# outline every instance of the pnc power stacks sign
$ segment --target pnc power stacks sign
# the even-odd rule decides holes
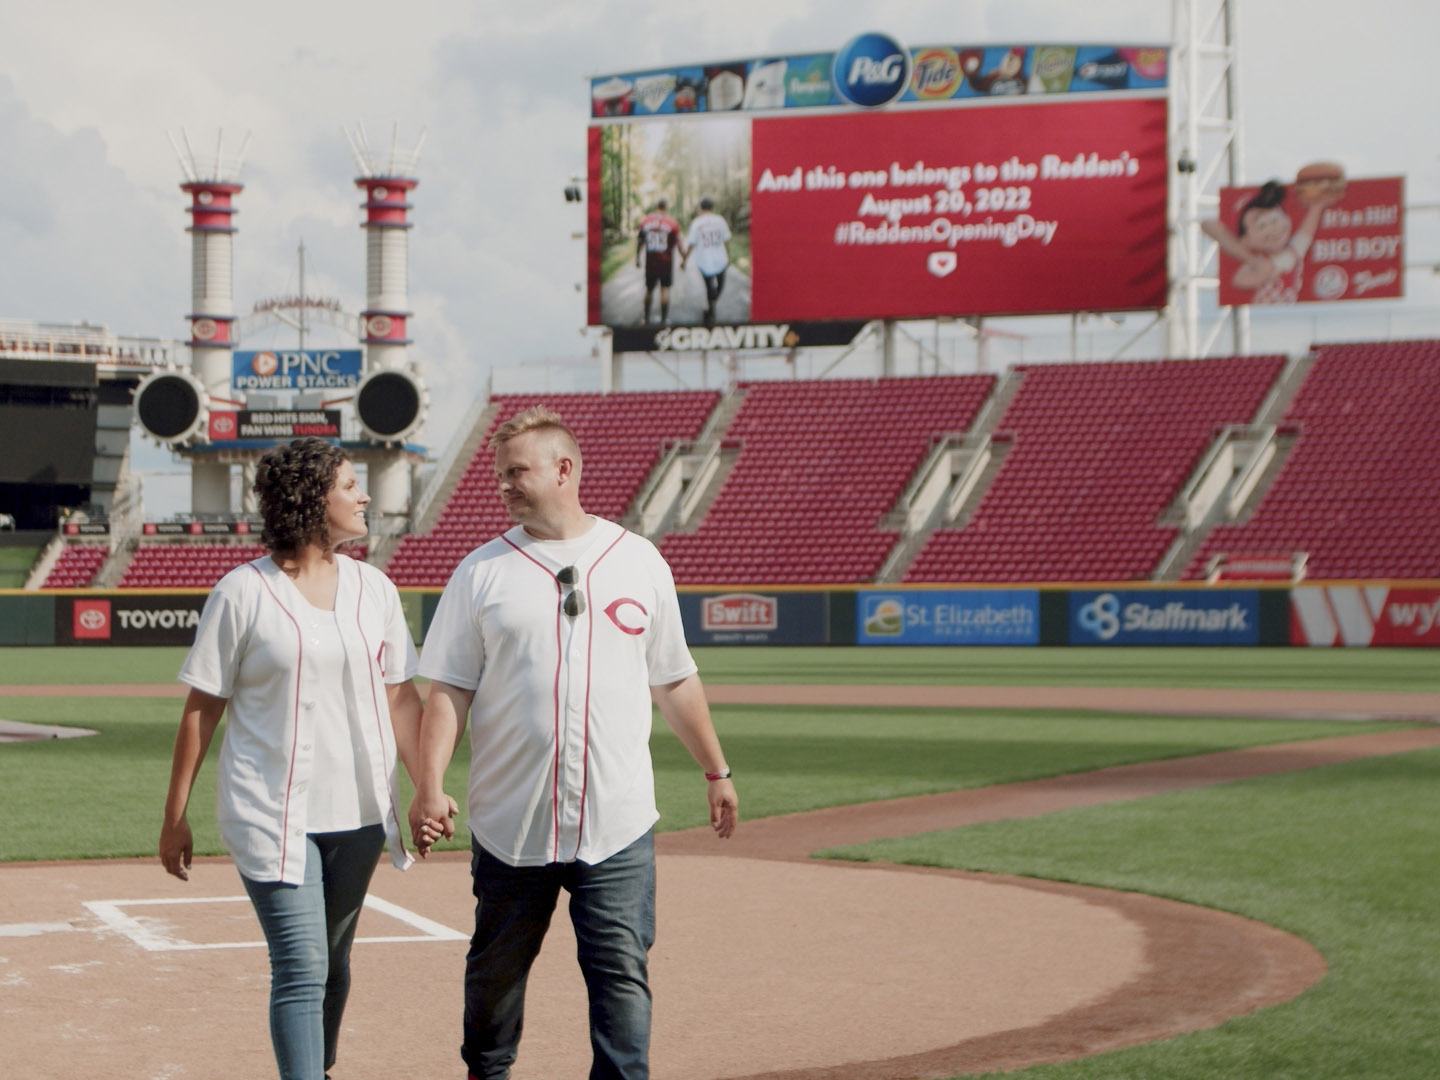
[[[658,211],[672,220],[684,242],[706,196],[729,230],[725,292],[745,296],[749,322],[1157,309],[1166,299],[1166,94],[1168,51],[1161,46],[905,46],[885,34],[859,35],[834,53],[765,58],[602,77],[593,80],[589,148],[589,322],[619,327],[641,322],[640,219]],[[672,256],[675,288],[701,287],[694,257],[682,269],[678,246]]]

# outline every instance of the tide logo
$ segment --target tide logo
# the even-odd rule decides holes
[[[77,640],[102,640],[111,638],[111,604],[110,600],[76,599],[74,603],[72,613],[72,627],[73,637]]]
[[[936,47],[921,50],[914,57],[913,66],[912,89],[917,98],[933,100],[953,97],[961,81],[961,69],[958,54],[951,48]]]
[[[868,108],[882,106],[898,98],[910,83],[911,59],[908,50],[894,38],[877,32],[859,34],[845,44],[835,55],[832,66],[832,81],[841,98],[853,104]]]

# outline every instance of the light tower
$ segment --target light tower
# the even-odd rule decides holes
[[[424,138],[423,130],[412,151],[398,150],[394,136],[388,153],[372,152],[362,126],[346,132],[359,172],[355,184],[365,194],[366,276],[366,306],[361,315],[361,337],[365,350],[364,374],[355,392],[356,415],[366,437],[397,452],[375,456],[369,468],[369,491],[381,514],[405,515],[409,508],[409,456],[398,449],[424,423],[428,402],[427,392],[410,357],[408,279],[409,194],[416,186],[415,167]]]
[[[192,258],[189,353],[191,369],[157,369],[136,388],[135,409],[142,428],[156,440],[177,449],[208,441],[207,422],[211,401],[229,402],[234,324],[233,271],[234,198],[244,187],[237,180],[249,141],[248,134],[233,160],[224,156],[223,133],[217,140],[213,162],[200,163],[182,130],[183,147],[172,139],[186,181],[179,186],[188,194]],[[196,513],[227,513],[230,509],[229,464],[191,458],[191,510]]]

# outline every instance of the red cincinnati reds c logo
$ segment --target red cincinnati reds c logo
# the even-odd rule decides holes
[[[644,626],[631,626],[621,621],[618,615],[618,610],[625,605],[635,606],[644,615],[648,615],[646,609],[636,600],[622,597],[612,602],[603,611],[614,625],[623,632],[632,635],[638,635],[644,632]]]

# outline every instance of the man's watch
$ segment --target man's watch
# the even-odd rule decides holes
[[[727,766],[716,772],[707,772],[704,774],[707,781],[712,781],[728,779],[732,776],[731,769]]]

